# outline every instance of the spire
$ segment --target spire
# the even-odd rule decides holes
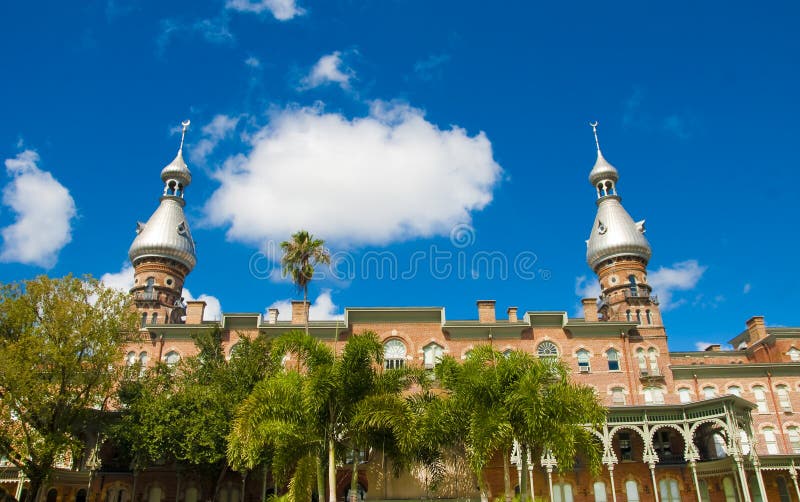
[[[164,181],[165,185],[163,194],[183,198],[185,189],[191,182],[191,173],[183,158],[182,153],[186,132],[190,124],[190,120],[186,120],[181,123],[182,129],[180,145],[176,157],[161,171],[161,179]]]
[[[596,188],[598,198],[612,195],[616,196],[616,190],[615,186],[619,176],[616,168],[605,159],[601,151],[597,130],[598,122],[594,121],[589,123],[593,130],[597,151],[597,159],[593,168],[590,173],[589,178],[590,183]]]

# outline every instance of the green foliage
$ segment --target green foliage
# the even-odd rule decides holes
[[[0,286],[0,417],[0,453],[21,469],[31,481],[30,496],[34,496],[36,491],[49,474],[56,459],[68,452],[79,453],[87,439],[86,424],[92,423],[97,435],[97,411],[104,407],[117,380],[120,349],[128,333],[135,331],[136,321],[128,296],[108,288],[90,277],[79,278],[68,276],[57,280],[42,276],[33,280]]]
[[[308,286],[314,275],[316,266],[323,264],[330,264],[330,255],[324,247],[324,241],[320,239],[315,239],[313,235],[304,230],[292,234],[290,241],[284,241],[280,244],[283,254],[281,261],[283,272],[286,276],[291,277],[294,284],[303,294],[304,302],[308,303]],[[308,312],[306,312],[305,325],[305,334],[309,335]]]

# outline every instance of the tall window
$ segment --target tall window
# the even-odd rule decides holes
[[[149,491],[148,502],[161,502],[163,493],[161,488],[158,486],[152,486]]]
[[[664,502],[680,502],[681,500],[679,492],[679,488],[677,480],[669,478],[660,480],[659,485],[659,491],[661,496],[660,500]]]
[[[577,352],[577,358],[579,370],[582,373],[589,373],[591,369],[590,364],[590,356],[588,350],[582,349]]]
[[[727,392],[730,395],[741,397],[741,387],[734,385],[728,387]]]
[[[607,502],[607,496],[605,483],[601,481],[596,481],[593,486],[594,496],[595,502]]]
[[[146,312],[141,314],[141,327],[143,327],[146,325],[148,316]]]
[[[644,349],[640,347],[636,351],[636,356],[640,370],[642,370],[646,371],[647,369],[647,362]]]
[[[625,490],[627,498],[627,502],[640,502],[637,482],[634,480],[629,480],[625,482]]]
[[[719,433],[712,434],[713,446],[716,458],[724,458],[727,454],[727,446],[724,437]]]
[[[664,398],[663,389],[659,387],[646,387],[644,391],[645,404],[649,404],[656,405],[664,404]]]
[[[137,361],[137,356],[135,352],[131,351],[126,356],[126,363],[129,367],[130,366],[134,365]]]
[[[628,277],[629,281],[629,285],[630,295],[634,297],[638,296],[638,294],[635,276],[633,275],[629,275]]]
[[[688,388],[683,387],[683,388],[678,389],[679,398],[681,403],[687,403],[691,402],[691,400],[690,389]]]
[[[638,308],[636,311],[636,320],[637,324],[641,324],[642,322],[641,312]]]
[[[618,434],[619,442],[620,454],[621,460],[633,460],[632,451],[632,445],[629,432],[621,432]]]
[[[749,454],[751,449],[749,437],[744,430],[740,430],[740,448],[743,454],[745,455]]]
[[[769,411],[767,403],[765,387],[759,385],[752,388],[757,407],[759,413],[768,413]]]
[[[777,454],[779,453],[776,436],[774,428],[770,427],[765,427],[761,430],[763,435],[765,444],[768,454]]]
[[[384,344],[384,367],[388,369],[402,368],[405,364],[406,356],[407,353],[405,344],[401,341],[397,339],[391,339]]]
[[[709,489],[707,481],[701,478],[698,482],[700,493],[701,498],[701,502],[711,502]]]
[[[625,405],[625,400],[624,389],[621,387],[615,387],[611,389],[612,393],[612,404],[616,406],[620,406]]]
[[[659,374],[658,359],[658,353],[655,348],[651,347],[648,351],[648,357],[650,365],[650,370],[652,374],[657,375]]]
[[[730,477],[725,477],[722,484],[725,497],[725,502],[737,502],[736,490],[733,479]]]
[[[157,324],[158,318],[158,313],[153,312],[151,319],[151,323],[153,324]]]
[[[556,357],[559,355],[557,346],[553,343],[549,341],[543,341],[538,345],[537,350],[537,356],[542,357],[549,358]]]
[[[199,497],[198,498],[199,493],[197,487],[191,486],[185,490],[184,502],[197,502]]]
[[[646,310],[646,316],[647,324],[652,324],[652,317],[650,309]]]
[[[780,476],[776,479],[780,501],[781,502],[791,502],[791,498],[788,490],[787,483],[785,477]]]
[[[175,366],[180,360],[180,355],[175,351],[170,351],[165,355],[164,360],[168,366]]]
[[[438,364],[442,357],[444,348],[435,343],[431,343],[423,348],[424,360],[424,367],[427,369],[432,369]]]
[[[790,448],[794,454],[800,453],[800,430],[795,426],[791,426],[787,428],[787,434]]]
[[[567,483],[557,483],[553,485],[553,502],[573,502],[572,486]]]
[[[629,309],[627,310],[626,311],[626,320],[629,322],[633,321],[632,320],[631,310]]]
[[[614,349],[609,349],[606,353],[608,361],[608,367],[609,371],[619,371],[620,369],[619,356],[619,352]]]
[[[716,392],[713,386],[706,386],[704,387],[703,388],[703,394],[705,399],[711,399],[715,397],[716,397]]]
[[[792,406],[789,393],[789,388],[785,385],[779,385],[775,388],[779,404],[782,411],[786,411],[788,412],[792,411]]]

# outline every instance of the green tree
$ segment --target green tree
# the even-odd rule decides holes
[[[20,469],[30,481],[27,500],[39,500],[41,488],[51,474],[55,460],[69,452],[76,458],[80,458],[85,446],[84,424],[97,421],[98,413],[113,394],[121,358],[121,347],[128,334],[136,330],[137,322],[127,296],[89,277],[79,278],[68,276],[56,280],[42,276],[33,280],[0,286],[0,425],[0,453]]]
[[[330,255],[324,247],[324,241],[316,238],[304,229],[292,234],[290,241],[284,241],[280,244],[283,254],[281,261],[284,274],[291,277],[297,288],[303,292],[304,308],[306,308],[305,319],[305,334],[309,336],[308,290],[308,286],[314,275],[316,266],[322,264],[330,264]]]

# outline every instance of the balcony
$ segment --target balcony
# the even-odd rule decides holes
[[[159,301],[159,296],[158,292],[153,291],[147,292],[149,291],[140,291],[136,292],[134,296],[135,300],[148,301]]]
[[[650,295],[650,291],[645,288],[630,288],[624,290],[624,297],[629,304],[641,305],[648,304],[658,305],[659,301],[657,295]]]
[[[647,368],[639,368],[639,377],[641,381],[646,382],[660,381],[664,381],[665,378],[663,373],[659,367],[653,367],[651,366]]]

